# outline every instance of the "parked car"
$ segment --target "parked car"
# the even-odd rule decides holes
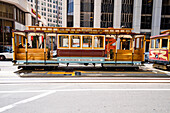
[[[12,47],[10,46],[5,46],[3,51],[3,47],[1,45],[0,47],[0,61],[2,61],[8,59],[12,59]]]

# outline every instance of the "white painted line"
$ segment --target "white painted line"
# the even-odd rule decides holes
[[[67,91],[65,92],[70,91],[170,91],[170,89],[62,89],[60,90],[56,90],[54,91],[58,92],[62,91],[60,92],[64,91],[63,92]]]
[[[48,92],[46,93],[51,92],[64,92],[67,91],[65,92],[69,91],[71,92],[72,91],[170,91],[170,89],[155,89],[157,88],[153,89],[155,88],[151,89],[140,89],[136,88],[130,89],[126,88],[128,89],[65,89],[51,90],[34,90],[20,91],[0,91],[0,93],[22,93],[37,92]]]
[[[0,91],[0,95],[1,93],[29,93],[30,91],[31,93],[37,93],[37,92],[48,92],[51,91],[51,90],[27,90],[27,91]],[[53,91],[53,90],[52,90]]]
[[[35,83],[170,83],[170,80],[49,80],[51,81],[47,80],[43,80],[33,81],[30,80],[26,81],[0,81],[0,84],[8,84],[6,83],[10,84],[15,83],[13,84],[19,83],[17,84],[21,83],[19,84]]]
[[[0,108],[0,112],[3,112],[12,108],[20,104],[22,104],[30,102],[38,99],[46,96],[52,94],[56,92],[57,91],[51,91],[44,93],[30,98],[23,100],[20,101],[6,106]]]

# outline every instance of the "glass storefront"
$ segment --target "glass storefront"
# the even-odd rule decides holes
[[[14,22],[12,21],[4,20],[0,19],[0,45],[4,48],[2,49],[6,49],[3,47],[7,46],[11,46],[12,44],[12,37],[11,39],[12,35],[12,30],[14,27]]]
[[[22,10],[15,6],[15,5],[3,2],[0,2],[0,49],[1,49],[0,51],[4,51],[7,48],[12,46],[12,29],[16,29],[14,27],[14,22],[17,22],[23,25],[25,25],[25,12],[22,11]]]

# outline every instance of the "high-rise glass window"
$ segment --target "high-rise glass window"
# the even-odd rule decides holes
[[[121,19],[121,26],[123,26],[127,28],[132,28],[133,18],[133,0],[122,0],[122,4]]]
[[[6,3],[0,2],[0,17],[12,19],[14,18],[14,11],[13,13],[14,9],[14,6]],[[21,14],[21,16],[22,16],[22,15]]]
[[[113,27],[113,19],[114,5],[114,0],[102,0],[101,5],[101,27],[104,28]]]
[[[74,9],[73,2],[74,4],[73,0],[67,0],[67,27],[73,27],[73,13]],[[56,13],[57,13],[57,12],[56,11]]]
[[[141,29],[151,29],[152,21],[152,12],[153,4],[153,0],[142,0],[142,7],[141,22]]]
[[[170,29],[170,0],[162,0],[162,8],[161,21],[161,29]]]
[[[81,0],[81,1],[80,5],[81,3],[80,10],[81,8],[80,17],[80,27],[93,27],[94,15],[94,0]]]
[[[4,46],[7,45],[12,45],[11,36],[12,38],[12,29],[14,29],[14,22],[12,21],[4,20],[0,19],[0,45]]]

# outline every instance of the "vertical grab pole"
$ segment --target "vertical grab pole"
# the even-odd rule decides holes
[[[44,32],[44,63],[46,66],[46,34]]]
[[[51,36],[51,55],[52,53],[51,58],[53,58],[53,36]]]
[[[37,49],[39,49],[39,36],[37,34],[36,39],[36,44],[37,42],[36,46],[37,44]]]
[[[115,65],[117,65],[117,33],[116,35],[116,56],[115,61]]]
[[[133,34],[132,37],[132,65],[133,67],[133,63],[134,51],[134,44],[135,46],[134,41],[135,36]]]
[[[12,42],[13,54],[13,61],[17,60],[16,59],[16,55],[15,57],[16,54],[15,47],[15,35],[13,31],[12,33]]]
[[[141,60],[145,61],[145,47],[146,43],[145,45],[146,41],[146,35],[144,35],[143,44],[143,59]]]
[[[21,43],[23,47],[24,45],[23,36],[21,36]]]
[[[28,63],[28,33],[26,31],[26,35],[24,36],[26,36],[25,41],[26,39],[25,43],[26,42],[25,50],[26,56],[26,66]]]

